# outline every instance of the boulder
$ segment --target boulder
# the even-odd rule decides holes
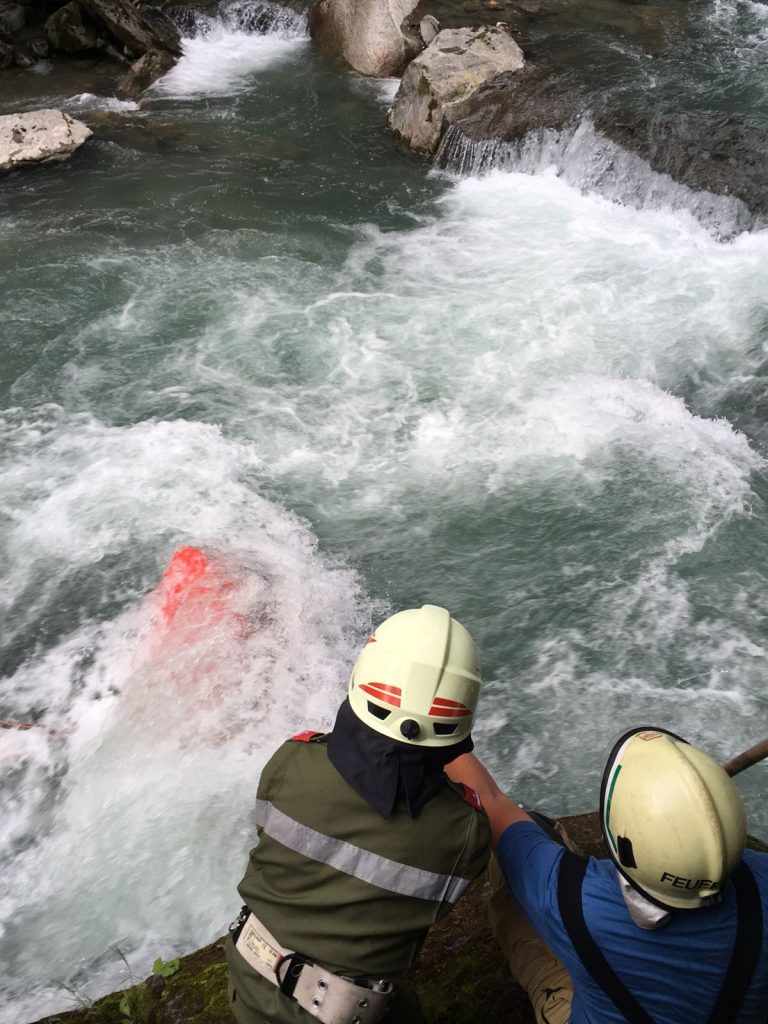
[[[137,57],[141,56],[152,50],[165,50],[177,57],[181,55],[181,49],[178,31],[171,21],[158,12],[149,11],[144,14],[140,13],[130,0],[80,0],[80,5],[91,19],[102,24],[129,52]]]
[[[519,139],[530,131],[541,128],[561,129],[579,118],[588,102],[577,79],[561,74],[555,74],[551,67],[529,63],[519,72],[499,74],[484,84],[453,109],[452,121],[468,139],[477,142],[491,139],[509,142]]]
[[[493,27],[450,29],[440,31],[427,48],[408,65],[388,116],[388,123],[395,135],[414,151],[426,154],[433,154],[446,128],[463,109],[462,104],[482,85],[499,74],[520,71],[525,63],[522,51],[515,41],[507,25],[500,23]]]
[[[76,0],[72,0],[49,17],[45,23],[45,35],[52,49],[72,54],[94,51],[99,48],[99,40],[93,23],[84,16],[82,9]]]
[[[649,113],[633,111],[619,111],[598,116],[595,121],[596,127],[615,143],[647,160],[654,170],[665,173],[695,189],[737,197],[754,213],[764,218],[768,213],[768,142],[764,122],[758,117],[743,117],[716,111],[703,111],[680,113]]]
[[[12,37],[0,30],[0,70],[4,70],[12,66],[15,61],[15,51]]]
[[[13,2],[13,0],[0,0],[0,32],[11,35],[21,30],[25,25],[27,18],[27,8],[19,3]]]
[[[419,23],[419,28],[424,45],[427,46],[431,43],[440,31],[440,26],[436,18],[431,15],[426,15]]]
[[[138,59],[117,82],[115,88],[115,95],[122,100],[135,100],[155,81],[167,73],[175,63],[175,57],[166,51],[153,50]]]
[[[29,163],[60,161],[66,159],[93,134],[86,125],[55,109],[44,109],[28,113],[0,116],[0,171],[8,170]]]
[[[50,47],[47,40],[41,36],[27,41],[26,46],[29,53],[35,62],[46,59],[50,54]]]
[[[309,12],[310,33],[321,51],[329,56],[342,59],[361,74],[377,77],[397,76],[424,45],[416,25],[411,25],[407,19],[417,6],[417,0],[316,0]]]

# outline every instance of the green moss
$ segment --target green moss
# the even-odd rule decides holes
[[[55,1015],[37,1024],[234,1024],[227,997],[227,969],[223,953],[223,939],[218,941],[182,959],[180,969],[167,980],[156,976],[122,991],[108,995],[90,1006]]]

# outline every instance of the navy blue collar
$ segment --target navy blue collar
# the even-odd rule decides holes
[[[412,818],[416,818],[423,808],[440,790],[444,782],[444,767],[458,756],[474,749],[471,737],[450,746],[424,747],[393,740],[370,728],[356,716],[347,699],[340,706],[328,743],[328,757],[335,768],[354,789],[385,818],[389,818],[397,805],[402,803]]]

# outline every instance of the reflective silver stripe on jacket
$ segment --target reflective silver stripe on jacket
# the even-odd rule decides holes
[[[330,866],[346,874],[383,889],[407,896],[440,902],[455,903],[467,889],[472,880],[461,877],[435,873],[403,864],[371,852],[344,841],[323,834],[291,818],[268,801],[256,800],[256,820],[267,835],[293,851]]]

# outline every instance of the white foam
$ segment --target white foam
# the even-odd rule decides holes
[[[151,87],[150,94],[172,98],[204,96],[228,96],[253,87],[255,76],[306,48],[308,44],[306,37],[295,30],[277,30],[264,35],[217,25],[204,35],[183,41],[183,55],[169,73]]]
[[[140,109],[138,103],[130,100],[121,100],[114,97],[100,96],[86,92],[72,96],[67,104],[83,110],[91,111],[93,110],[120,113],[131,113]]]
[[[387,107],[391,106],[400,84],[401,79],[397,77],[375,78],[360,76],[352,76],[352,84],[357,91],[373,95],[377,102]]]
[[[680,211],[690,213],[720,236],[728,237],[752,226],[753,218],[744,203],[733,197],[694,190],[664,174],[654,171],[646,161],[622,148],[597,132],[590,118],[583,118],[577,126],[558,131],[547,129],[531,131],[519,142],[507,143],[494,139],[474,142],[465,137],[457,127],[451,127],[444,137],[435,159],[435,164],[461,174],[479,175],[492,170],[509,170],[530,174],[556,174],[575,188],[643,210]]]
[[[348,501],[365,503],[369,486],[395,504],[410,485],[441,476],[458,501],[498,488],[521,472],[549,474],[555,458],[570,458],[577,472],[597,466],[597,452],[626,445],[634,432],[633,450],[673,451],[675,465],[683,465],[702,438],[709,439],[700,454],[717,465],[722,451],[733,452],[741,474],[749,466],[748,445],[725,424],[707,425],[664,392],[700,366],[706,366],[710,381],[726,382],[754,353],[754,323],[768,290],[768,233],[752,233],[722,245],[686,211],[639,211],[576,191],[556,175],[495,174],[459,182],[440,203],[442,216],[414,230],[382,233],[372,228],[353,250],[343,273],[347,288],[313,277],[317,300],[306,303],[308,279],[289,281],[286,267],[264,265],[254,270],[252,295],[240,295],[224,324],[205,338],[202,369],[214,362],[219,382],[238,371],[238,387],[243,387],[241,334],[251,339],[248,364],[270,372],[270,388],[256,391],[253,399],[269,411],[261,423],[243,423],[277,476],[334,488],[349,483]],[[274,352],[277,313],[295,318],[317,365],[330,368],[326,379],[304,380],[302,390],[280,376]]]
[[[328,725],[344,686],[351,649],[371,624],[354,574],[319,554],[306,524],[254,493],[246,480],[257,458],[248,446],[226,441],[217,428],[181,422],[107,428],[89,416],[71,418],[53,407],[37,422],[20,416],[6,428],[4,450],[18,453],[0,473],[0,491],[12,490],[12,525],[4,536],[5,598],[12,605],[30,585],[39,590],[29,615],[50,615],[59,588],[81,566],[94,573],[102,559],[122,556],[135,567],[136,551],[143,551],[144,571],[124,582],[126,610],[102,624],[87,620],[39,655],[32,653],[3,684],[4,702],[21,719],[37,708],[35,730],[0,733],[4,828],[0,855],[5,861],[0,928],[5,930],[4,975],[16,990],[35,991],[41,977],[35,951],[44,943],[49,982],[80,985],[79,962],[94,992],[117,980],[119,963],[109,949],[119,945],[142,976],[156,952],[211,940],[231,913],[234,883],[252,832],[243,810],[250,805],[261,764],[282,738],[299,727]],[[188,619],[182,644],[157,631],[156,609],[141,598],[154,585],[174,546],[196,542],[226,561],[237,583],[230,615],[222,622]],[[57,990],[34,994],[37,1014],[62,1002]],[[18,1004],[0,1012],[7,1024],[19,1020]]]

